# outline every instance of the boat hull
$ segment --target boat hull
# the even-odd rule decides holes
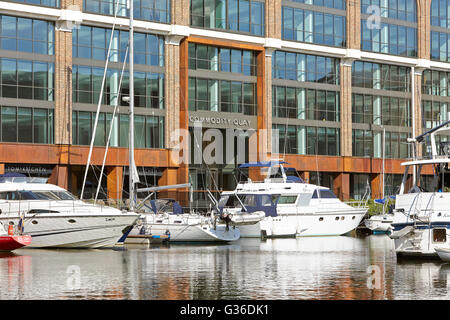
[[[11,251],[30,245],[32,241],[32,239],[29,235],[19,236],[9,236],[4,235],[6,236],[0,236],[0,251]]]
[[[357,210],[349,212],[329,213],[320,213],[296,215],[279,215],[275,217],[266,217],[258,224],[251,226],[240,226],[241,237],[261,237],[261,235],[268,237],[296,237],[319,236],[333,236],[345,234],[355,229],[361,222],[367,210]]]
[[[146,229],[150,232],[152,236],[166,236],[170,233],[170,242],[226,242],[235,241],[240,238],[240,229],[231,226],[228,228],[224,225],[218,225],[215,227],[209,224],[198,224],[194,225],[186,224],[180,224],[176,225],[172,224],[156,223],[146,224]]]
[[[392,229],[391,224],[392,220],[391,222],[385,222],[377,220],[373,220],[369,219],[364,221],[366,227],[372,231],[377,232],[387,232],[391,230]]]
[[[448,231],[448,225],[445,223],[434,222],[433,224],[419,225],[415,225],[412,223],[406,224],[402,224],[401,227],[394,225],[395,231],[391,236],[394,240],[396,254],[400,257],[423,258],[428,258],[435,259],[439,258],[438,254],[435,249],[442,247],[446,247],[450,246],[450,240],[448,236],[443,237],[440,241],[440,239],[433,239],[434,235],[434,229],[441,229],[445,235]]]
[[[59,216],[49,214],[29,215],[25,216],[24,228],[25,232],[31,236],[34,241],[27,247],[34,248],[93,248],[112,247],[119,241],[122,236],[125,229],[136,221],[139,215],[134,214],[127,214],[86,215],[81,215]],[[12,223],[18,225],[19,217],[7,216],[5,217],[0,217],[0,221],[5,225]]]
[[[435,248],[435,250],[441,260],[448,262],[450,262],[450,249],[444,248]]]

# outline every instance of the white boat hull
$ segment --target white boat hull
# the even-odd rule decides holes
[[[191,217],[188,215],[171,215],[164,217],[151,214],[146,214],[142,220],[144,225],[137,226],[131,231],[130,235],[138,234],[141,232],[141,228],[144,227],[144,233],[154,236],[163,236],[170,235],[170,242],[226,242],[235,241],[240,238],[240,232],[239,228],[232,226],[226,227],[226,225],[218,224],[214,226],[209,218],[199,216]]]
[[[392,225],[391,227],[392,220],[386,220],[374,216],[364,221],[365,226],[372,231],[377,232],[387,232],[391,230],[392,230]]]
[[[345,234],[355,229],[361,222],[367,210],[356,210],[352,212],[341,212],[336,214],[324,213],[320,213],[296,215],[279,215],[275,217],[267,217],[257,224],[252,226],[241,226],[241,237],[261,237],[262,232],[264,236],[271,237],[294,237],[317,236],[332,236]]]
[[[435,248],[435,250],[438,255],[443,261],[450,262],[450,248],[443,248],[439,247],[441,248]]]
[[[235,241],[240,238],[240,232],[239,228],[229,227],[228,231],[225,225],[217,225],[215,229],[212,225],[182,225],[160,224],[150,224],[149,227],[152,235],[158,236],[167,235],[167,231],[169,231],[170,237],[170,242],[224,242]]]
[[[394,232],[391,236],[394,240],[395,248],[397,255],[401,256],[410,257],[439,258],[435,249],[442,247],[450,247],[450,240],[448,236],[446,237],[445,241],[440,241],[438,242],[433,240],[433,227],[430,228],[427,226],[416,228],[413,226],[409,226]],[[408,231],[406,228],[410,228],[411,232],[403,232],[402,230]]]
[[[124,229],[134,223],[139,216],[135,214],[122,214],[95,216],[84,215],[58,216],[51,214],[25,215],[24,232],[32,236],[32,242],[29,248],[94,248],[111,247],[115,245],[123,235]],[[5,225],[12,223],[17,226],[20,217],[9,216],[0,217],[0,221]]]

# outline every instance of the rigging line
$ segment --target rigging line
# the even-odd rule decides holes
[[[122,67],[121,76],[119,82],[119,84],[117,90],[117,95],[112,116],[110,128],[106,145],[104,155],[100,176],[100,179],[98,183],[98,186],[95,197],[94,204],[96,203],[99,191],[101,185],[101,181],[103,176],[104,169],[109,148],[110,142],[111,137],[114,126],[114,122],[116,118],[116,111],[118,111],[119,107],[119,100],[121,87],[123,79],[124,71],[128,55],[129,43],[128,45],[125,54],[124,58],[124,62]]]
[[[87,176],[89,169],[90,162],[94,143],[100,110],[102,100],[103,96],[104,87],[106,80],[108,65],[110,58],[111,50],[112,42],[113,44],[114,31],[116,23],[118,8],[118,0],[117,0],[115,10],[114,20],[111,32],[110,40],[108,49],[107,58],[105,62],[105,66],[104,71],[98,103],[97,109],[94,126],[92,134],[91,142],[85,172],[80,199],[83,200],[83,195]]]

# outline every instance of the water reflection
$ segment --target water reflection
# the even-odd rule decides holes
[[[0,299],[226,299],[435,299],[448,298],[447,287],[450,270],[450,264],[435,262],[407,262],[397,261],[392,240],[385,236],[371,236],[364,238],[342,237],[322,237],[291,239],[275,239],[264,241],[257,239],[243,239],[231,245],[176,245],[147,248],[133,246],[121,251],[109,250],[55,250],[21,249],[11,254],[0,254]]]

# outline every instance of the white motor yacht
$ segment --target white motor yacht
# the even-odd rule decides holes
[[[66,190],[55,185],[43,183],[20,183],[5,181],[0,184],[0,221],[4,226],[12,225],[17,226],[22,215],[24,219],[23,225],[24,232],[32,237],[33,241],[29,247],[35,247],[44,248],[48,247],[71,248],[93,248],[112,247],[128,232],[139,216],[134,213],[126,213],[111,207],[89,204],[77,199]]]
[[[230,213],[244,211],[249,212],[264,211],[265,218],[256,224],[239,226],[241,233],[241,237],[281,237],[314,236],[343,235],[353,230],[360,224],[368,209],[364,207],[353,207],[339,200],[329,188],[319,186],[302,182],[300,178],[286,175],[287,169],[282,165],[287,163],[280,160],[241,165],[240,168],[261,167],[268,167],[268,177],[262,182],[254,182],[249,179],[247,182],[239,183],[234,191],[223,192],[219,201],[219,209]]]
[[[394,232],[389,236],[395,240],[395,249],[398,256],[407,256],[431,258],[438,258],[435,248],[450,247],[450,239],[448,235],[448,229],[450,225],[450,192],[446,192],[450,184],[450,171],[448,165],[450,161],[449,142],[440,143],[439,151],[436,145],[436,135],[450,135],[449,121],[411,140],[418,143],[422,141],[428,135],[430,136],[431,150],[431,159],[414,160],[402,163],[405,169],[399,193],[396,197],[393,224]],[[425,174],[433,178],[430,184],[423,184]]]

